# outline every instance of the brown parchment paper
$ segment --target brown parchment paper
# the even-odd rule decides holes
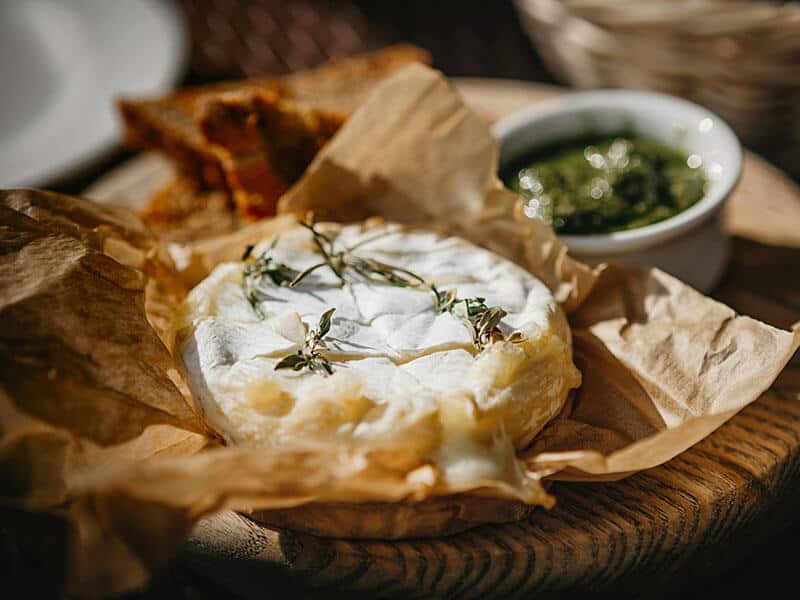
[[[497,147],[483,121],[467,109],[444,77],[429,69],[414,65],[383,84],[318,156],[301,181],[279,203],[284,216],[254,224],[228,237],[171,249],[175,264],[137,219],[124,211],[46,192],[0,192],[0,501],[7,507],[63,516],[69,530],[67,581],[70,591],[89,596],[118,593],[138,586],[175,551],[195,519],[226,507],[239,510],[290,507],[314,500],[356,502],[425,499],[435,488],[435,472],[426,464],[410,472],[371,459],[369,448],[299,447],[262,449],[221,447],[196,410],[170,354],[169,316],[182,294],[220,261],[239,258],[243,246],[288,227],[297,214],[313,209],[320,220],[353,220],[371,216],[443,229],[483,245],[526,267],[552,288],[570,316],[576,361],[584,379],[568,410],[519,455],[533,483],[543,476],[588,480],[612,479],[665,462],[698,441],[766,390],[800,344],[800,336],[743,317],[657,270],[624,270],[613,266],[591,269],[571,259],[547,227],[523,217],[517,197],[502,188],[495,175]],[[488,482],[484,493],[503,497],[507,492],[498,482]]]

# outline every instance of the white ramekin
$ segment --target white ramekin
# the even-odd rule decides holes
[[[587,133],[611,134],[627,131],[661,141],[700,157],[709,181],[705,196],[692,207],[662,222],[628,231],[591,235],[560,235],[574,257],[591,264],[610,261],[628,265],[652,265],[667,271],[701,291],[710,291],[723,274],[729,254],[728,241],[720,222],[720,210],[738,181],[741,171],[742,153],[738,138],[721,118],[699,105],[665,94],[626,90],[602,90],[572,93],[518,111],[497,122],[492,131],[500,142],[500,168],[529,151],[560,139],[580,136]]]

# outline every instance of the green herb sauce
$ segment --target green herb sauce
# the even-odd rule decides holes
[[[686,154],[660,142],[646,138],[622,134],[618,136],[588,136],[577,139],[565,140],[536,149],[510,164],[500,175],[506,184],[524,198],[526,215],[546,221],[559,234],[594,234],[634,229],[664,220],[689,208],[703,197],[707,181],[700,156]]]

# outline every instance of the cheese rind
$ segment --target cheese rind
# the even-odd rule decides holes
[[[328,267],[317,269],[294,288],[275,285],[265,276],[257,287],[257,312],[242,287],[243,263],[222,263],[187,296],[179,328],[180,350],[187,379],[209,422],[230,443],[255,443],[274,447],[303,440],[345,441],[364,445],[411,469],[426,463],[435,466],[440,488],[468,489],[492,478],[517,485],[523,477],[513,451],[524,446],[560,410],[570,389],[578,385],[581,377],[571,361],[571,344],[566,320],[546,287],[527,271],[490,252],[453,237],[391,225],[363,226],[323,226],[339,250],[361,243],[353,253],[412,271],[442,291],[455,288],[460,298],[477,297],[508,312],[499,325],[504,335],[519,330],[523,342],[495,341],[479,352],[474,343],[472,326],[462,318],[436,309],[434,295],[427,286],[395,287],[346,272],[344,284]],[[279,360],[303,347],[306,329],[316,327],[321,315],[330,308],[336,308],[322,351],[335,370],[331,376],[309,371],[274,370]],[[268,250],[274,259],[300,271],[321,261],[308,232],[298,227],[283,235],[272,250],[267,239],[254,248],[255,257]]]

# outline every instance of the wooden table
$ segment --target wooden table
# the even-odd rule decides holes
[[[405,597],[466,597],[538,595],[585,592],[619,595],[675,593],[683,584],[694,589],[744,558],[769,536],[793,521],[800,477],[800,359],[795,358],[767,393],[712,435],[667,464],[614,483],[594,484],[556,483],[552,489],[559,502],[553,511],[537,510],[524,522],[498,526],[485,526],[449,538],[394,542],[332,540],[259,526],[243,516],[228,512],[205,520],[196,527],[176,566],[193,574],[177,577],[203,597],[203,590],[262,598],[276,592]],[[729,205],[726,224],[735,236],[731,267],[713,295],[740,311],[785,329],[800,320],[800,190],[785,176],[755,155],[747,154],[741,184]],[[468,103],[491,120],[529,103],[552,98],[563,92],[559,88],[499,80],[458,80]],[[146,186],[165,176],[164,163],[147,157],[125,166],[88,190],[95,197],[125,199],[127,194],[141,195]]]

